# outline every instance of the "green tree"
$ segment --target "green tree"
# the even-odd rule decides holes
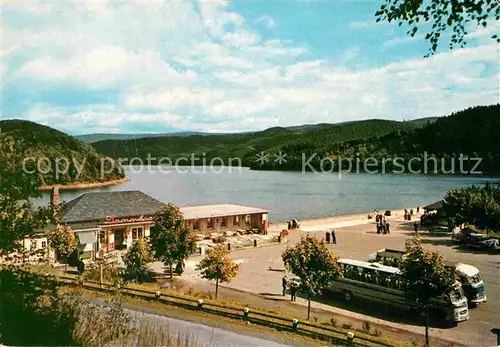
[[[50,233],[48,238],[50,247],[58,253],[65,258],[65,273],[67,269],[68,259],[69,255],[76,249],[77,243],[75,234],[73,230],[68,226],[64,226],[57,223],[55,230]]]
[[[201,272],[202,279],[203,278],[216,281],[215,299],[218,295],[218,288],[219,282],[222,283],[230,282],[238,273],[241,265],[235,263],[233,259],[230,258],[229,252],[223,245],[218,245],[207,252],[206,256],[196,265],[196,270]]]
[[[52,206],[48,206],[35,208],[32,203],[32,199],[41,197],[41,192],[37,189],[40,185],[41,181],[38,175],[30,172],[32,168],[27,166],[23,167],[24,159],[20,142],[5,133],[0,133],[0,229],[2,233],[0,240],[0,255],[3,254],[21,250],[22,246],[22,240],[34,235],[37,231],[43,228],[53,220],[53,211]]]
[[[461,188],[452,190],[446,193],[443,206],[446,215],[452,218],[456,227],[462,224],[477,226],[480,229],[488,231],[493,230],[495,232],[500,225],[500,188],[489,183],[482,187],[474,186]]]
[[[407,34],[414,37],[420,27],[427,25],[431,26],[424,38],[432,44],[426,57],[433,55],[437,49],[439,41],[443,38],[446,31],[451,29],[453,33],[449,42],[449,48],[452,49],[458,45],[463,48],[466,44],[465,37],[467,34],[466,25],[472,23],[480,27],[486,27],[490,20],[498,21],[500,18],[500,3],[496,0],[431,0],[427,1],[419,0],[386,0],[375,14],[377,23],[378,21],[398,22],[399,26],[406,24],[409,28]],[[500,38],[497,34],[491,37],[500,43]]]
[[[82,276],[83,280],[99,282],[102,288],[104,283],[111,285],[112,288],[118,291],[124,282],[124,270],[122,266],[120,266],[117,256],[114,254],[106,254],[102,257],[99,257],[86,268]]]
[[[298,244],[291,248],[288,248],[281,256],[287,270],[300,279],[300,285],[298,289],[308,294],[308,320],[310,317],[310,308],[312,296],[321,294],[322,290],[330,285],[332,281],[343,276],[341,269],[337,263],[338,258],[332,253],[328,249],[325,242],[309,235],[305,235]]]
[[[135,241],[127,252],[123,258],[123,260],[128,269],[129,273],[134,272],[137,279],[142,278],[146,271],[149,263],[153,261],[152,253],[150,243],[145,239],[142,238]]]
[[[150,239],[155,258],[161,259],[164,264],[170,268],[170,279],[173,279],[173,263],[181,263],[181,267],[184,262],[196,249],[196,241],[184,225],[184,218],[179,208],[170,202],[164,209],[155,215],[155,223],[151,228]]]
[[[428,333],[429,317],[429,304],[432,299],[450,295],[457,277],[456,270],[452,267],[445,267],[442,256],[436,252],[429,252],[424,250],[419,238],[417,236],[406,245],[406,252],[399,265],[402,277],[402,289],[407,300],[422,307],[425,313],[425,332],[426,346],[429,346],[429,337]]]

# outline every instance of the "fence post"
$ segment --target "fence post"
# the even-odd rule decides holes
[[[249,308],[244,308],[243,316],[243,320],[248,320],[249,312]]]
[[[299,321],[297,319],[293,319],[293,326],[292,324],[293,330],[297,330],[298,328]]]
[[[352,346],[353,344],[354,337],[354,333],[352,332],[348,332],[347,335],[347,344],[348,346]]]
[[[203,303],[204,303],[202,299],[199,299],[198,302],[198,309],[203,309]]]

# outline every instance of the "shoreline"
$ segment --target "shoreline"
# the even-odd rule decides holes
[[[299,230],[305,232],[312,232],[323,231],[329,228],[338,228],[374,223],[375,219],[368,219],[368,215],[374,215],[374,210],[369,212],[352,214],[338,216],[317,218],[317,219],[298,220],[300,228],[294,230]],[[287,222],[278,222],[276,223],[271,223],[268,229],[271,232],[279,232],[283,229],[287,229]],[[404,208],[401,209],[391,210],[391,216],[385,218],[391,220],[397,217],[401,218],[404,214]],[[419,213],[416,213],[416,207],[407,207],[408,211],[413,208],[414,212],[412,221],[419,220],[419,216],[424,212],[422,206]],[[384,210],[378,212],[386,212]]]
[[[56,187],[57,187],[61,190],[82,190],[96,188],[100,188],[112,186],[128,182],[132,179],[125,177],[118,179],[102,182],[83,182],[64,185],[43,185],[37,188],[41,191],[49,191]]]

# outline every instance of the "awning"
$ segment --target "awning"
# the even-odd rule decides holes
[[[77,232],[80,244],[91,244],[97,242],[97,235],[95,231],[84,231],[82,232]]]

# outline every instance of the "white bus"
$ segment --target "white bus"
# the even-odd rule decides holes
[[[374,301],[380,302],[394,306],[409,309],[413,308],[419,310],[418,306],[409,304],[405,298],[401,288],[402,280],[399,269],[375,263],[346,259],[341,259],[337,262],[342,267],[344,275],[342,279],[335,280],[328,289],[342,293],[346,300],[350,300],[355,296]],[[439,313],[441,317],[450,322],[457,322],[464,321],[469,319],[469,312],[466,298],[462,290],[459,282],[456,282],[450,295],[432,300],[429,306],[429,310]]]
[[[475,305],[487,301],[483,279],[482,281],[479,270],[475,267],[467,264],[445,261],[445,266],[455,268],[458,274],[458,280],[461,284],[466,296],[471,303]],[[403,257],[405,253],[404,251],[389,249],[382,249],[368,256],[368,262],[378,262],[382,264],[393,266],[398,266],[399,261]]]

